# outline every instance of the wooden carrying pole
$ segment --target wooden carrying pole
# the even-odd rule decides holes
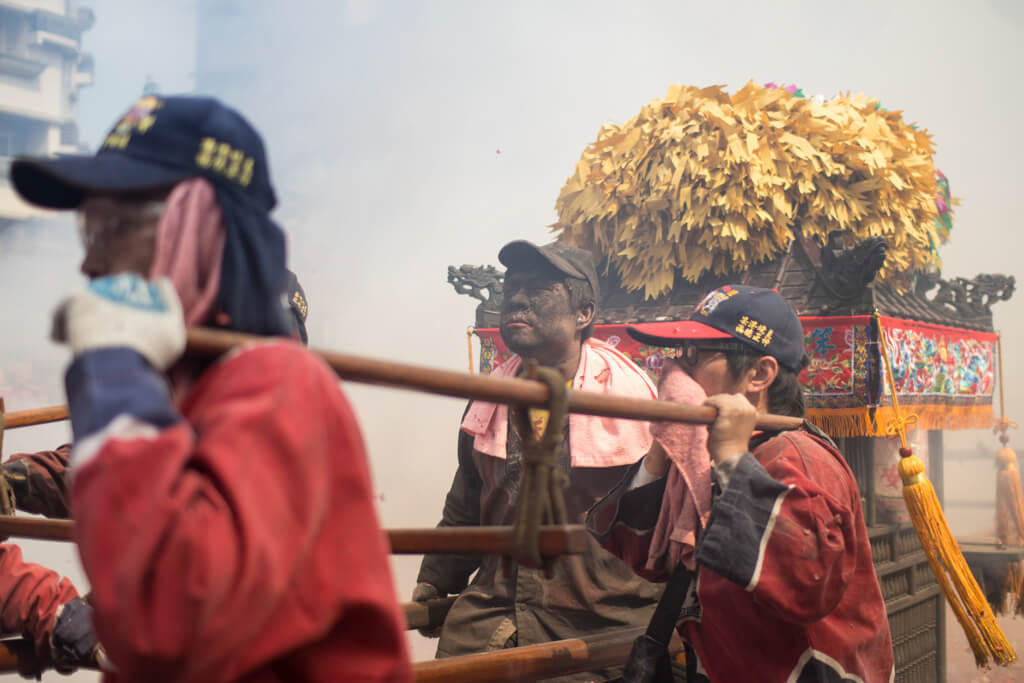
[[[549,404],[549,389],[541,381],[475,375],[313,349],[343,380],[402,388],[459,398],[544,407]],[[653,421],[671,421],[698,424],[711,424],[717,415],[714,407],[692,406],[647,399],[639,399],[584,392],[568,391],[569,412],[600,416]],[[267,340],[262,337],[202,328],[193,328],[188,331],[188,353],[220,355],[241,344]],[[797,428],[803,423],[800,418],[761,414],[756,427],[766,430],[784,430]]]
[[[23,637],[0,639],[0,675],[19,672],[24,663],[26,671],[35,671],[39,669],[38,657],[35,653],[35,644],[27,638]],[[89,670],[98,671],[100,667],[94,662],[81,662],[76,666],[80,670]]]
[[[316,353],[343,379],[355,382],[400,388],[453,397],[546,408],[549,402],[549,390],[543,382],[533,380],[475,375],[315,349]],[[568,412],[600,416],[642,420],[710,424],[717,417],[715,408],[585,392],[568,391]],[[263,337],[203,328],[193,328],[188,331],[188,354],[220,355],[242,344],[265,341]],[[66,406],[49,407],[6,414],[6,429],[62,420],[68,417]],[[758,417],[757,428],[764,430],[785,430],[798,428],[803,420],[794,417],[763,414]]]
[[[470,555],[496,554],[507,555],[513,550],[514,526],[475,526],[471,527],[448,527],[417,529],[385,529],[392,554],[416,554],[439,553]],[[0,516],[0,536],[27,538],[43,540],[72,541],[74,532],[74,521],[68,520],[13,516]],[[541,527],[539,537],[541,555],[583,554],[587,543],[587,533],[583,525],[552,525]]]
[[[0,674],[17,672],[19,667],[19,651],[30,651],[35,647],[28,639],[19,638],[12,639],[0,640]]]
[[[432,629],[442,625],[449,610],[458,596],[451,596],[444,598],[433,599],[423,602],[406,602],[401,605],[404,613],[408,630],[417,629]]]
[[[67,406],[61,405],[21,411],[9,412],[5,413],[5,429],[23,427],[55,422],[67,419],[69,415]]]
[[[475,683],[481,681],[535,681],[575,673],[591,671],[623,665],[627,660],[634,640],[645,632],[646,627],[637,627],[594,635],[478,654],[416,662],[413,666],[415,682],[420,683]],[[670,655],[674,656],[682,651],[682,643],[674,636],[669,648]]]
[[[602,634],[480,654],[414,663],[415,680],[419,683],[435,682],[456,683],[484,681],[534,681],[552,677],[622,665],[628,656],[633,640],[644,632],[643,626]],[[455,597],[431,601],[426,605],[408,602],[403,605],[409,629],[439,626]],[[0,674],[18,672],[19,652],[30,650],[34,646],[25,639],[0,640]],[[668,650],[673,657],[682,651],[682,644],[674,637]],[[427,617],[428,610],[440,614]]]

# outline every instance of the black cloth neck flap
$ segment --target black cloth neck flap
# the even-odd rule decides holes
[[[283,232],[265,212],[255,207],[218,182],[215,186],[224,221],[226,235],[218,300],[219,308],[231,318],[228,327],[239,332],[268,336],[290,336],[290,328],[282,298],[287,282],[285,263],[285,237]]]

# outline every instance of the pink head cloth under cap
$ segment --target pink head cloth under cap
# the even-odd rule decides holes
[[[180,298],[187,327],[205,323],[215,309],[220,282],[222,260],[226,236],[222,215],[213,186],[205,179],[196,177],[178,183],[169,194],[157,230],[154,260],[150,270],[150,278],[167,277],[173,282]]]

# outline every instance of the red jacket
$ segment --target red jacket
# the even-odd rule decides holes
[[[697,548],[697,572],[682,610],[678,631],[697,653],[699,673],[714,683],[851,682],[888,683],[893,677],[893,651],[885,606],[874,568],[855,478],[840,454],[820,438],[798,430],[773,437],[742,457],[713,505],[711,516]],[[605,546],[642,574],[665,480],[627,491],[630,477],[592,510],[589,522]]]
[[[169,404],[165,382],[137,354],[124,348],[82,353],[69,369],[67,383],[75,439],[72,504],[82,562],[90,580],[98,635],[120,673],[106,680],[143,681],[403,681],[412,679],[401,616],[395,597],[385,540],[376,517],[367,459],[355,417],[331,370],[303,348],[289,341],[256,345],[227,356],[204,372],[177,412]]]
[[[23,634],[33,641],[38,655],[43,662],[51,662],[51,651],[50,640],[58,607],[77,597],[78,593],[70,581],[43,566],[22,562],[21,550],[17,545],[0,544],[0,630],[4,634]]]

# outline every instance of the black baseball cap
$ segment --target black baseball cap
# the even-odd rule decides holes
[[[230,321],[228,328],[259,335],[289,335],[292,327],[280,297],[286,288],[285,235],[268,214],[276,204],[263,142],[259,134],[239,113],[210,97],[146,95],[135,102],[113,127],[96,154],[37,158],[19,157],[11,163],[10,178],[15,189],[27,202],[50,209],[75,209],[92,193],[129,194],[168,188],[187,178],[204,177],[214,186],[226,233],[217,304]]]
[[[509,269],[529,269],[546,262],[560,272],[570,277],[585,280],[591,285],[596,302],[599,297],[599,286],[597,274],[591,254],[587,251],[557,242],[539,246],[525,240],[516,240],[507,244],[499,251],[498,260]]]
[[[636,341],[655,346],[674,346],[685,340],[733,339],[763,354],[775,357],[781,366],[798,373],[804,366],[806,357],[802,324],[790,304],[775,290],[737,285],[725,285],[707,294],[686,321],[669,321],[639,324],[627,327],[627,331]]]

